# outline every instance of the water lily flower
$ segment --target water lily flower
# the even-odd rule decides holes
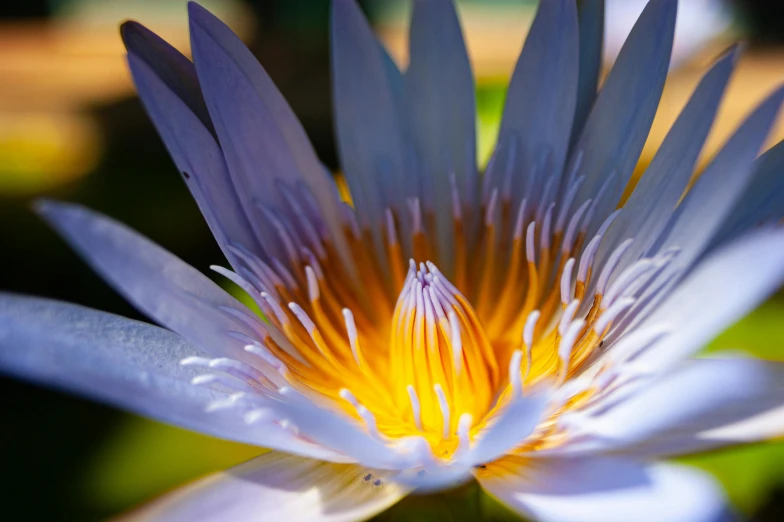
[[[784,434],[784,366],[735,355],[693,359],[705,343],[776,290],[784,279],[784,177],[784,144],[756,159],[784,97],[784,88],[773,92],[743,123],[693,184],[689,181],[739,53],[730,48],[707,72],[630,197],[618,208],[651,125],[668,71],[677,7],[675,0],[650,0],[598,94],[603,1],[543,0],[511,80],[496,151],[483,173],[476,167],[474,83],[454,6],[448,0],[414,1],[409,69],[401,72],[381,47],[354,0],[333,0],[331,36],[336,132],[352,203],[345,203],[291,110],[263,68],[228,28],[195,2],[189,5],[193,63],[137,22],[122,26],[130,69],[145,106],[232,268],[212,267],[247,293],[263,311],[263,319],[197,270],[108,217],[74,205],[42,201],[37,210],[116,289],[163,328],[60,302],[14,295],[0,297],[0,367],[7,373],[80,393],[158,420],[273,451],[164,497],[136,514],[143,520],[361,520],[382,511],[409,493],[438,490],[472,479],[522,516],[548,521],[708,521],[728,513],[720,488],[706,474],[658,459]]]

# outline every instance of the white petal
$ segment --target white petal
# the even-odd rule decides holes
[[[486,175],[493,176],[496,183],[500,186],[506,170],[513,168],[516,198],[527,197],[530,203],[533,194],[522,194],[529,186],[529,178],[538,173],[521,162],[537,158],[547,151],[549,163],[545,172],[539,170],[538,175],[543,178],[553,176],[557,183],[561,176],[570,139],[577,97],[579,66],[579,41],[576,3],[571,0],[553,0],[540,3],[510,82],[499,134],[497,155],[503,148],[510,155],[504,162],[496,158],[488,168]],[[535,185],[541,191],[546,182],[541,178]],[[543,201],[541,205],[549,205],[550,201]]]
[[[406,495],[410,489],[388,481],[386,473],[354,465],[336,464],[271,452],[229,470],[205,478],[161,498],[123,519],[128,521],[205,522],[241,522],[264,521],[302,522],[309,521],[330,522],[364,520],[388,508]]]
[[[385,442],[369,434],[362,425],[329,405],[315,403],[292,388],[280,391],[286,400],[269,403],[269,409],[280,417],[291,421],[303,435],[319,444],[333,449],[351,457],[352,459],[370,466],[386,469],[400,469],[411,466],[413,462],[418,460],[415,455],[408,455],[398,452]]]
[[[498,458],[521,444],[532,432],[541,419],[548,402],[550,395],[543,392],[535,395],[517,398],[506,408],[498,413],[497,419],[493,420],[483,433],[476,434],[478,439],[475,446],[471,451],[470,458],[473,464],[480,464]]]
[[[596,205],[592,226],[588,231],[588,237],[592,237],[602,222],[617,204],[622,191],[633,171],[647,137],[661,94],[667,74],[674,32],[677,2],[672,0],[652,0],[646,6],[625,43],[615,64],[599,92],[566,171],[573,169],[582,151],[581,174],[586,176],[575,201],[576,208],[589,198],[594,198],[610,173],[616,172],[618,182]]]
[[[221,312],[217,307],[224,307],[251,312],[242,304],[197,270],[157,245],[121,224],[77,205],[49,202],[39,203],[38,211],[103,277],[136,306],[161,324],[173,330],[205,351],[219,356],[228,354],[240,360],[247,360],[249,356],[243,350],[244,343],[234,340],[226,334],[231,331],[240,332],[251,337],[258,336],[245,325]]]
[[[658,277],[666,277],[675,270],[689,266],[701,254],[747,186],[753,174],[754,159],[762,147],[784,99],[784,87],[778,89],[766,98],[744,122],[727,142],[688,192],[668,224],[668,229],[659,244],[657,251],[661,252],[675,246],[680,249],[677,258]]]
[[[405,82],[413,144],[421,164],[425,166],[431,184],[428,193],[435,201],[424,203],[434,205],[435,211],[437,248],[447,266],[439,266],[445,274],[449,274],[452,260],[453,223],[450,176],[453,176],[463,202],[474,208],[478,197],[477,183],[475,115],[475,91],[474,82],[458,18],[452,0],[419,0],[414,2],[410,33],[410,63],[405,75]]]
[[[184,56],[179,55],[179,68],[170,63],[153,62],[158,66],[157,70],[136,52],[151,60],[153,56],[177,56],[175,51],[167,46],[163,50],[149,49],[137,43],[129,47],[128,64],[140,98],[154,124],[216,238],[229,259],[234,259],[226,247],[228,243],[238,242],[257,252],[262,250],[249,221],[241,206],[233,183],[229,175],[222,152],[211,130],[212,126],[197,83],[193,89],[180,88],[175,90],[162,77],[163,70],[172,78],[188,86],[188,72],[193,76],[192,82],[196,82],[193,66]],[[156,38],[160,46],[168,45],[141,26],[135,27],[129,23],[123,26],[124,34],[146,35],[148,39]],[[197,92],[186,97],[183,91],[190,93],[194,88]],[[169,50],[171,54],[164,54],[164,50]]]
[[[285,450],[319,458],[346,461],[344,457],[293,437],[278,425],[272,422],[249,425],[243,421],[243,411],[227,410],[206,413],[206,406],[213,401],[227,398],[225,394],[204,387],[194,386],[189,381],[199,373],[194,368],[178,364],[186,357],[196,355],[199,351],[172,332],[147,324],[70,304],[37,298],[0,294],[0,371],[42,384],[65,389],[170,424],[231,440]]]
[[[691,359],[682,367],[625,400],[587,419],[577,426],[599,437],[594,449],[602,448],[620,452],[650,456],[654,450],[669,455],[701,450],[741,441],[746,442],[784,434],[784,417],[779,410],[784,404],[784,363],[744,358]]]
[[[714,120],[715,115],[738,56],[738,47],[733,47],[705,75],[668,133],[664,141],[624,206],[624,210],[613,223],[605,235],[596,258],[596,266],[603,266],[604,262],[621,242],[630,237],[634,237],[635,241],[623,256],[616,269],[616,274],[645,254],[660,236],[693,174],[693,170],[702,147]]]
[[[587,458],[583,459],[521,459],[517,465],[502,461],[489,465],[478,473],[478,481],[488,492],[519,513],[542,522],[715,522],[725,513],[724,499],[718,487],[707,475],[684,467],[662,464],[647,466],[630,461],[608,458]]]
[[[745,191],[728,215],[727,219],[713,240],[713,247],[736,237],[754,227],[764,223],[775,223],[781,220],[784,216],[784,142],[780,142],[754,161],[754,174]]]
[[[772,293],[778,289],[784,279],[784,231],[761,231],[734,242],[715,251],[695,268],[666,299],[659,304],[653,313],[637,325],[635,331],[665,328],[670,334],[651,344],[639,355],[634,355],[638,349],[632,335],[622,338],[608,352],[606,357],[618,361],[635,356],[633,363],[636,367],[654,372],[662,371],[678,361],[690,357],[721,331],[746,314]]]
[[[406,196],[415,197],[418,192],[415,171],[406,161],[403,114],[399,113],[399,95],[396,90],[395,72],[375,36],[355,0],[337,0],[332,3],[331,47],[332,55],[332,78],[336,133],[341,163],[362,225],[383,223],[385,207],[391,206],[398,210],[401,218],[408,220]],[[383,244],[379,242],[376,247],[383,249]]]
[[[278,187],[278,182],[284,182],[291,187],[303,182],[316,201],[323,217],[341,254],[345,248],[340,219],[340,203],[336,187],[319,161],[299,121],[269,76],[250,51],[226,25],[198,4],[190,2],[188,8],[195,66],[208,108],[231,174],[246,212],[258,222],[265,223],[269,220],[255,207],[260,204],[269,210],[285,215],[290,212]],[[261,226],[257,229],[265,240],[263,246],[281,260],[287,260],[272,226]],[[349,266],[353,266],[350,258],[346,257],[342,261]]]

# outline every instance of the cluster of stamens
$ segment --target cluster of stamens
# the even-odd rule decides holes
[[[221,384],[239,392],[215,407],[237,406],[250,395],[280,400],[293,392],[359,422],[372,438],[388,443],[414,436],[426,439],[436,455],[453,457],[493,427],[517,399],[544,381],[561,385],[585,369],[601,351],[605,339],[618,333],[642,294],[649,296],[656,273],[677,254],[671,251],[656,258],[620,262],[633,239],[622,242],[594,266],[601,241],[620,209],[592,230],[596,205],[611,184],[613,175],[594,199],[575,201],[581,185],[579,158],[562,190],[555,179],[528,187],[526,197],[517,198],[507,175],[485,176],[484,195],[478,209],[472,209],[458,183],[451,177],[452,239],[450,252],[438,251],[435,210],[414,196],[402,206],[389,206],[376,227],[361,220],[347,203],[343,208],[343,230],[330,230],[305,189],[280,185],[286,211],[261,210],[274,232],[279,255],[256,255],[242,245],[230,246],[236,271],[214,268],[240,286],[260,308],[265,320],[230,309],[224,311],[242,322],[253,334],[234,332],[228,334],[246,343],[246,360],[189,358],[183,363],[202,365],[220,373],[197,378],[196,384]],[[616,385],[613,375],[606,374],[581,398],[582,404]],[[558,431],[552,419],[565,405],[553,406],[551,420],[536,429],[539,442]],[[264,405],[246,411],[248,423],[266,417]],[[442,260],[449,271],[438,270]]]

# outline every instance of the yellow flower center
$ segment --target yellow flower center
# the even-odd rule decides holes
[[[412,199],[405,227],[411,236],[400,238],[401,215],[387,209],[385,228],[376,234],[351,222],[343,230],[356,271],[352,272],[343,264],[335,246],[328,241],[321,253],[306,252],[298,270],[280,277],[270,276],[277,296],[263,294],[265,315],[285,336],[270,336],[263,342],[286,367],[288,380],[302,393],[318,400],[330,399],[363,424],[373,435],[391,439],[417,435],[427,439],[437,457],[450,457],[464,441],[481,432],[517,391],[546,379],[564,382],[582,369],[600,347],[615,314],[603,304],[612,259],[599,276],[594,275],[591,268],[599,237],[586,244],[583,223],[591,210],[589,201],[570,216],[555,215],[552,204],[545,212],[533,212],[523,201],[515,205],[494,190],[483,206],[479,230],[468,230],[459,205],[453,215],[453,255],[446,259],[436,250],[434,216],[422,210],[418,201]],[[536,430],[541,436],[555,437],[552,420]],[[614,292],[615,309],[629,305]],[[438,267],[441,261],[450,271],[443,274]]]

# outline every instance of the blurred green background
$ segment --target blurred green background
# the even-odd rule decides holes
[[[117,27],[124,18],[137,18],[187,53],[187,23],[184,0],[33,0],[0,6],[0,257],[0,290],[54,297],[135,318],[144,319],[96,276],[29,211],[32,199],[43,196],[82,203],[123,221],[205,272],[209,264],[222,263],[222,256],[134,94],[125,66]],[[258,454],[260,449],[225,442],[169,427],[71,396],[0,377],[0,449],[3,453],[0,493],[3,520],[99,520],[118,513],[195,477],[230,466]],[[682,0],[675,66],[638,171],[642,171],[713,55],[740,35],[751,43],[740,64],[703,156],[707,159],[754,103],[784,78],[784,3],[749,0],[722,3],[711,0]],[[204,1],[248,42],[301,119],[322,160],[337,171],[331,116],[328,43],[328,2],[320,0]],[[506,83],[537,2],[517,0],[459,2],[476,77],[480,156],[486,158],[493,144],[504,99]],[[714,473],[727,487],[730,497],[745,516],[760,521],[784,520],[784,442],[771,442],[684,459]],[[385,520],[506,520],[515,518],[472,485],[449,493],[407,499],[380,517]],[[716,339],[709,349],[741,349],[767,358],[784,359],[784,297],[780,294]],[[396,60],[405,65],[407,1],[377,0],[362,4]],[[631,23],[627,12],[615,8],[626,0],[608,0],[608,63]],[[771,141],[784,137],[780,123]]]

